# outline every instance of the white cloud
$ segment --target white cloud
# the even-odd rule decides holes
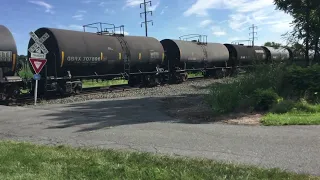
[[[108,14],[112,14],[116,12],[115,11],[111,9],[112,10],[108,9],[105,9],[104,13]]]
[[[241,36],[239,37],[240,36],[236,36],[234,37],[228,38],[228,42],[225,43],[238,43],[247,45],[251,45],[252,44],[250,40],[250,42],[248,42],[248,37]]]
[[[200,27],[205,27],[211,24],[212,22],[212,20],[208,19],[204,20],[200,22]]]
[[[109,6],[113,6],[119,1],[117,0],[107,0],[109,1],[104,1],[99,3],[98,5],[102,7]]]
[[[293,29],[290,26],[290,22],[292,22],[292,17],[289,15],[279,11],[274,11],[274,10],[270,8],[266,8],[266,9],[253,12],[254,13],[246,14],[240,14],[242,13],[235,14],[231,14],[229,17],[229,27],[237,31],[242,31],[252,24],[256,24],[255,25],[264,27],[265,26],[270,26],[274,32],[284,33]]]
[[[268,6],[273,5],[273,0],[197,0],[188,10],[184,12],[184,15],[187,16],[194,14],[202,16],[207,16],[208,14],[208,10],[211,9],[235,9],[239,12],[248,12],[255,11],[261,9],[263,9]]]
[[[226,35],[226,32],[222,31],[215,31],[214,30],[213,35],[218,36],[222,36]]]
[[[229,15],[229,27],[234,30],[238,30],[242,31],[244,25],[249,23],[250,21],[249,17],[242,14],[237,13],[239,14],[233,14]]]
[[[227,34],[225,31],[226,30],[224,30],[219,26],[212,26],[211,31],[212,29],[212,34],[216,36],[223,36]]]
[[[249,12],[256,11],[262,9],[264,9],[266,7],[273,6],[273,0],[256,0],[252,1],[248,1],[244,3],[240,3],[242,4],[239,6],[238,5],[237,11],[240,12]]]
[[[57,27],[60,29],[72,30],[83,31],[83,26],[74,24],[71,24],[67,26],[63,25],[58,25]]]
[[[43,1],[29,1],[30,3],[38,5],[43,7],[47,10],[44,11],[48,13],[54,14],[54,11],[52,11],[53,7],[53,6]]]
[[[76,15],[73,16],[71,17],[77,20],[83,20],[83,15],[81,14]]]
[[[144,0],[126,0],[126,2],[124,8],[127,7],[135,7],[140,6],[140,4],[144,2]],[[150,7],[150,3],[147,3],[147,10],[151,11],[155,11],[159,5],[160,3],[160,1],[158,0],[157,1],[153,1],[152,0],[151,5]]]
[[[227,9],[231,11],[229,17],[228,24],[230,28],[236,31],[242,31],[248,28],[252,24],[260,26],[271,24],[272,31],[282,33],[286,32],[292,29],[289,24],[292,20],[291,16],[280,11],[275,10],[275,5],[273,4],[273,0],[196,0],[196,2],[189,7],[184,13],[185,16],[189,16],[193,15],[198,16],[209,16],[209,9]],[[203,27],[209,22],[204,22]]]
[[[290,22],[273,22],[275,23],[271,25],[269,29],[271,32],[280,33],[291,31],[294,28],[292,27],[291,26]]]
[[[180,31],[184,32],[188,30],[188,28],[184,27],[178,27],[177,29]]]
[[[88,4],[94,2],[94,0],[83,0],[82,3]]]
[[[143,0],[127,0],[126,2],[126,6],[133,7],[140,5],[140,3],[143,3]]]
[[[237,37],[230,37],[228,40],[232,42],[233,41],[241,40],[248,39],[245,37],[239,37],[235,36]]]
[[[87,12],[83,10],[78,10],[76,15],[75,15],[71,17],[77,20],[83,20],[84,16],[83,14],[84,14]]]
[[[160,3],[161,2],[157,2],[157,3],[151,5],[153,6],[149,6],[148,5],[147,10],[151,11],[155,11],[159,5]]]
[[[87,13],[87,11],[83,10],[78,10],[78,13]]]
[[[165,6],[165,7],[160,13],[161,15],[165,13],[165,12],[168,7],[169,6]]]
[[[120,34],[129,35],[129,32],[123,31],[125,32],[121,31],[122,32],[118,31],[115,31],[116,34]]]

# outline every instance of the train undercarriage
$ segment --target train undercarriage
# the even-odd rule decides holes
[[[0,101],[3,102],[14,101],[18,98],[21,93],[20,89],[23,85],[22,79],[20,77],[16,76],[8,76],[10,77],[5,77],[1,79],[0,80]]]
[[[204,69],[185,69],[172,71],[170,72],[164,69],[156,68],[156,71],[152,72],[129,73],[131,75],[117,74],[101,75],[97,75],[78,77],[73,77],[69,71],[69,77],[58,77],[60,78],[52,77],[42,78],[38,83],[38,93],[39,97],[44,96],[52,95],[56,95],[69,96],[73,94],[80,94],[83,89],[83,80],[98,80],[96,79],[105,80],[111,80],[115,78],[122,78],[128,81],[128,85],[132,87],[153,87],[165,84],[177,84],[182,83],[188,80],[188,73],[193,72],[202,72],[202,75],[206,78],[212,77],[217,78],[222,78],[228,76],[228,68]],[[34,80],[31,86],[31,93],[34,93]]]

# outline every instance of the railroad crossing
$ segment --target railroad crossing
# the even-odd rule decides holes
[[[39,40],[39,37],[33,32],[28,33],[35,42],[28,50],[31,54],[31,58],[29,58],[29,60],[35,73],[34,76],[34,80],[36,81],[35,88],[34,101],[36,102],[34,103],[36,106],[37,98],[38,80],[40,80],[41,76],[39,74],[47,62],[46,55],[49,51],[47,49],[43,44],[46,40],[50,37],[48,33],[45,33]]]
[[[36,58],[40,58],[44,59],[46,58],[46,54],[48,54],[49,50],[48,52],[47,48],[42,44],[50,37],[48,33],[45,33],[39,40],[39,37],[33,32],[28,33],[35,42],[28,50],[31,54],[31,57]]]

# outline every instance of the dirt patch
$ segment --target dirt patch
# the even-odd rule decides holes
[[[249,125],[260,125],[260,120],[262,116],[261,114],[243,113],[236,113],[222,116],[218,116],[218,117],[213,114],[211,109],[209,105],[205,101],[205,95],[184,95],[186,96],[181,96],[169,97],[162,99],[162,103],[161,106],[163,111],[170,116],[181,120],[186,123],[215,123],[220,122],[228,124]]]

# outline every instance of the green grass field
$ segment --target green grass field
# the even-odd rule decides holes
[[[262,118],[262,123],[265,125],[269,126],[288,125],[320,125],[320,113],[314,113],[296,112],[287,112],[289,113],[281,114],[268,114]]]
[[[300,180],[309,179],[320,180],[320,177],[311,177],[307,175],[300,175],[284,172],[277,169],[262,169],[254,167],[219,163],[213,161],[205,160],[186,159],[152,155],[145,153],[132,153],[108,150],[101,150],[75,149],[67,147],[52,147],[13,142],[0,142],[0,180],[27,179],[34,180],[39,179],[43,180],[48,179],[101,179],[105,180],[114,179],[144,179],[148,180],[159,179],[181,179],[185,180],[192,179],[211,179],[218,180],[226,179],[230,180],[237,179],[268,179],[277,180],[283,179]]]
[[[320,125],[320,104],[314,105],[309,104],[305,102],[301,102],[297,103],[288,103],[280,104],[272,110],[277,112],[271,112],[267,114],[263,117],[261,122],[265,125],[271,125],[275,126],[282,125]]]

